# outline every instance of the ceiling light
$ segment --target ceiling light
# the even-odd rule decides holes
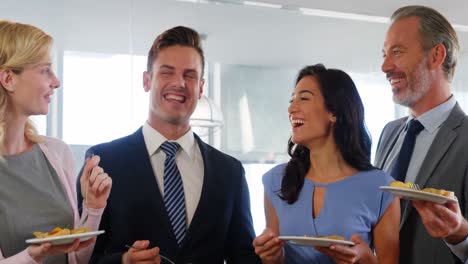
[[[282,5],[269,3],[253,1],[243,1],[244,5],[255,6],[261,7],[274,8],[278,9],[282,8]]]
[[[453,28],[458,31],[464,32],[468,32],[468,26],[466,25],[456,24],[452,24]]]
[[[177,1],[182,2],[197,3],[201,3],[205,4],[209,2],[206,0],[174,0]]]
[[[364,15],[352,13],[339,12],[326,10],[317,9],[303,8],[299,8],[299,10],[302,14],[307,15],[325,17],[343,19],[362,21],[368,22],[385,23],[389,23],[390,21],[388,17],[376,16]]]

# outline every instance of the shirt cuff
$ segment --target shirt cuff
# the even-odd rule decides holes
[[[84,210],[83,215],[88,214],[91,216],[101,216],[103,213],[105,209],[105,207],[101,208],[98,209],[85,207]]]
[[[453,245],[449,243],[445,242],[449,248],[452,252],[454,254],[463,262],[467,264],[468,264],[468,237],[462,241],[457,244]]]

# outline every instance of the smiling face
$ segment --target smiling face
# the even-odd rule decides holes
[[[152,72],[144,72],[144,85],[145,91],[150,92],[150,102],[149,117],[148,121],[152,127],[157,128],[166,125],[171,125],[180,128],[185,131],[189,129],[189,119],[194,111],[198,101],[202,94],[204,82],[201,75],[202,71],[201,57],[194,48],[177,45],[164,48],[159,52],[153,64]]]
[[[428,57],[423,49],[421,34],[419,30],[419,18],[415,17],[410,17],[395,21],[389,29],[385,39],[383,51],[384,61],[382,65],[382,70],[386,75],[387,79],[390,83],[392,88],[394,102],[411,108],[417,104],[429,91],[431,84],[431,78],[428,63]]]
[[[11,73],[11,85],[8,86],[8,105],[7,107],[9,112],[28,117],[32,115],[44,115],[48,113],[48,107],[51,101],[51,97],[55,89],[59,87],[60,83],[55,74],[51,68],[51,60],[49,56],[47,56],[36,64],[26,68],[19,74]]]
[[[311,146],[315,142],[333,138],[333,132],[332,128],[336,119],[333,114],[326,109],[324,98],[320,90],[319,85],[315,77],[309,76],[304,76],[297,84],[294,90],[288,110],[290,120],[292,128],[292,142],[306,146]]]

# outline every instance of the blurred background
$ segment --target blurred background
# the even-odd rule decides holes
[[[132,133],[146,121],[149,95],[143,91],[142,78],[148,50],[156,36],[170,27],[182,25],[194,28],[205,37],[203,45],[207,62],[205,96],[194,115],[193,128],[209,144],[243,161],[250,190],[252,210],[256,232],[260,233],[264,227],[262,174],[275,165],[288,160],[286,148],[290,132],[287,110],[297,71],[305,65],[321,63],[330,68],[339,68],[349,73],[357,85],[365,106],[367,125],[372,136],[374,152],[381,129],[390,120],[406,115],[407,110],[392,103],[390,87],[380,69],[382,61],[382,48],[389,17],[399,6],[418,4],[434,7],[448,18],[459,34],[462,48],[452,88],[457,99],[464,109],[468,110],[468,2],[464,0],[437,1],[433,0],[408,1],[398,0],[334,0],[322,1],[300,0],[265,0],[259,1],[205,0],[1,0],[0,18],[36,25],[55,38],[54,66],[63,86],[55,92],[49,115],[33,118],[41,133],[62,139],[72,147],[79,168],[83,164],[84,151],[91,145],[108,141]]]

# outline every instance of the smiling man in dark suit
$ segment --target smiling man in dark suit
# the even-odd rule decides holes
[[[440,205],[429,202],[421,202],[409,203],[403,202],[400,230],[400,263],[424,264],[455,263],[465,261],[468,251],[468,224],[465,219],[468,213],[468,119],[451,92],[450,86],[457,62],[459,47],[458,36],[448,21],[438,12],[431,8],[420,6],[407,6],[396,10],[392,16],[392,23],[387,32],[383,50],[384,59],[382,69],[391,85],[393,94],[393,99],[396,103],[409,107],[411,114],[406,117],[388,123],[381,134],[375,158],[376,166],[383,169],[399,180],[417,183],[421,188],[430,187],[454,191],[459,201]]]
[[[149,113],[147,122],[134,133],[126,137],[91,147],[86,155],[96,154],[101,157],[101,166],[112,176],[114,184],[100,226],[106,233],[98,237],[90,263],[160,263],[162,255],[177,263],[229,263],[247,264],[260,262],[251,246],[254,235],[250,210],[249,194],[242,165],[239,161],[207,145],[190,129],[189,120],[202,94],[204,82],[203,77],[204,57],[199,34],[190,28],[180,26],[168,30],[157,37],[149,51],[147,69],[143,76],[144,90],[150,93]]]

